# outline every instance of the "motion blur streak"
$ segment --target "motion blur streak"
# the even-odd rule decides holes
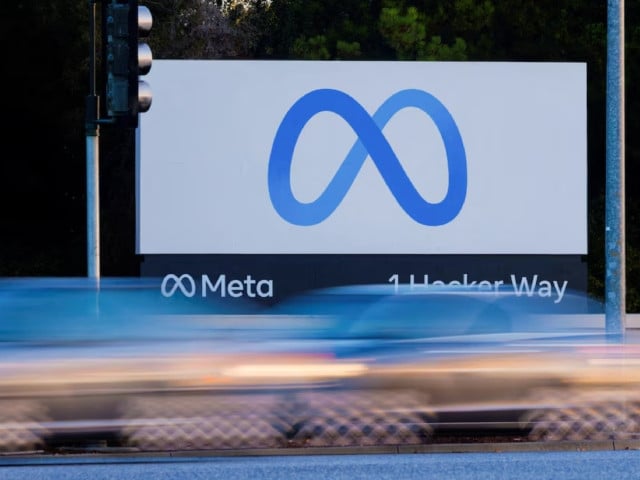
[[[361,374],[366,371],[366,366],[361,364],[342,364],[334,363],[329,365],[314,364],[268,365],[243,365],[223,370],[222,374],[227,376],[236,377],[283,377],[287,378],[292,377],[349,377]]]
[[[583,295],[567,292],[560,305],[541,297],[529,298],[459,289],[436,289],[432,292],[390,293],[391,286],[354,286],[305,293],[271,306],[207,298],[163,297],[158,279],[103,280],[99,290],[86,279],[42,279],[35,281],[0,281],[0,451],[9,452],[91,445],[99,442],[146,451],[161,450],[419,444],[448,440],[457,435],[511,435],[534,441],[640,439],[640,347],[638,330],[630,329],[623,344],[612,344],[602,326],[593,321],[594,303]]]
[[[601,358],[596,359],[590,359],[588,364],[595,365],[620,366],[640,365],[640,359],[621,359],[615,358],[611,359]]]

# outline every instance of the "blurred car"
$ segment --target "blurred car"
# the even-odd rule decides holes
[[[330,318],[331,328],[322,331],[325,346],[339,358],[359,359],[367,368],[363,374],[345,381],[346,388],[339,392],[345,397],[336,405],[335,394],[311,393],[315,407],[312,423],[317,432],[312,436],[308,427],[303,428],[311,443],[380,441],[381,430],[393,431],[396,439],[417,443],[459,435],[512,435],[531,440],[579,440],[619,438],[634,438],[640,434],[640,348],[637,331],[628,331],[623,339],[604,331],[603,304],[579,292],[566,292],[559,303],[546,296],[519,294],[510,288],[486,291],[459,287],[430,288],[429,292],[406,285],[399,289],[388,285],[355,285],[308,292],[290,299],[272,309],[272,313],[306,317],[311,324],[321,318]],[[341,428],[349,438],[318,439],[318,433],[328,422],[332,432]],[[366,440],[373,427],[377,440]],[[380,415],[371,421],[371,410]],[[335,418],[343,419],[337,429]]]
[[[330,359],[293,350],[287,351],[252,334],[257,306],[245,302],[163,296],[156,279],[102,279],[98,284],[92,279],[6,279],[0,282],[0,451],[21,451],[95,445],[126,446],[144,450],[198,448],[218,448],[281,445],[284,440],[279,399],[271,393],[351,374],[347,365],[342,373],[338,363]]]

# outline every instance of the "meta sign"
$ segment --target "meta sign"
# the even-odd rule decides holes
[[[511,255],[515,254],[582,255],[587,253],[587,156],[586,65],[582,63],[219,61],[156,60],[150,78],[154,86],[154,108],[140,121],[138,149],[138,254],[408,254]]]

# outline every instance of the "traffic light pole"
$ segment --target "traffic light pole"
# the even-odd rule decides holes
[[[89,71],[89,94],[86,100],[86,115],[85,119],[86,139],[86,183],[87,205],[87,277],[100,281],[100,213],[99,170],[99,137],[101,124],[107,124],[130,128],[138,128],[138,114],[147,111],[151,105],[151,93],[147,83],[139,79],[139,75],[147,74],[151,68],[152,52],[146,43],[139,43],[139,37],[148,35],[153,23],[151,14],[147,7],[138,5],[138,0],[89,0],[89,28],[90,48]],[[103,55],[101,69],[104,77],[105,107],[106,118],[101,118],[100,105],[100,98],[97,93],[96,40],[97,6],[102,1],[102,26],[101,30]]]
[[[86,135],[86,184],[87,206],[87,277],[100,281],[100,257],[99,176],[99,100],[96,90],[96,36],[95,32],[96,22],[96,4],[95,0],[90,0],[89,4],[90,12],[89,16],[90,48],[90,60],[89,73],[90,91],[86,101],[86,119],[85,123]]]
[[[99,143],[99,131],[97,125],[92,132],[88,131],[86,139],[87,157],[87,235],[87,263],[88,261],[87,273],[89,278],[100,279],[100,233],[99,210],[99,155],[98,151]]]

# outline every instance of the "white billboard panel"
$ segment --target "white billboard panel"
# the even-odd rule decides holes
[[[148,79],[154,94],[153,107],[140,117],[138,169],[138,253],[145,254],[587,254],[586,64],[580,63],[229,61],[156,60]]]

